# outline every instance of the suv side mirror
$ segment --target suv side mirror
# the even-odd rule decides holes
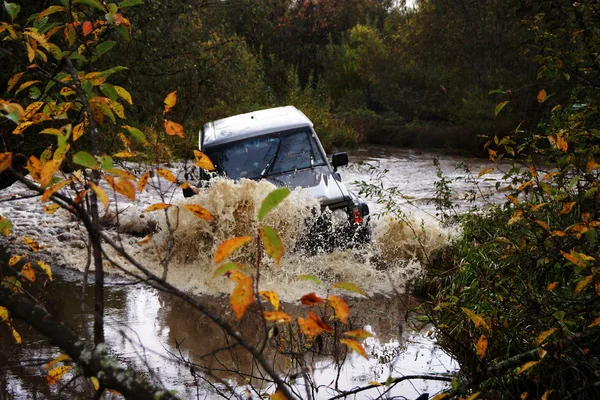
[[[339,167],[344,166],[348,164],[348,156],[346,152],[342,152],[338,153],[334,153],[332,156],[332,165],[335,171]]]

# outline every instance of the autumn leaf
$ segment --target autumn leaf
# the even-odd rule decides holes
[[[494,168],[487,168],[482,170],[481,170],[478,175],[478,178],[483,176],[494,171]]]
[[[156,171],[160,177],[161,176],[164,179],[170,182],[175,183],[177,180],[174,174],[170,171],[166,169],[158,168],[157,167]]]
[[[481,326],[487,329],[488,330],[490,330],[490,328],[482,317],[471,310],[467,308],[463,307],[461,307],[461,308],[466,315],[474,322],[476,328]]]
[[[584,260],[580,257],[580,254],[572,250],[571,250],[570,254],[565,252],[561,249],[560,252],[563,256],[566,259],[570,262],[580,267],[585,268],[586,264]]]
[[[233,270],[237,270],[245,268],[242,264],[233,262],[229,262],[222,265],[215,271],[212,277],[213,279],[224,274]]]
[[[242,237],[237,237],[224,241],[216,250],[214,258],[214,262],[218,264],[225,260],[228,257],[239,248],[253,239],[249,236],[240,236]]]
[[[287,397],[279,390],[278,390],[270,396],[270,400],[287,400]]]
[[[324,299],[316,295],[317,294],[313,292],[303,296],[300,298],[300,302],[304,305],[311,306],[321,303],[325,300]]]
[[[431,399],[432,400],[444,400],[450,398],[450,394],[446,392],[438,394]]]
[[[339,318],[342,323],[347,324],[347,318],[350,312],[349,307],[343,299],[339,297],[331,294],[328,298],[329,303],[333,308],[337,317]]]
[[[365,292],[360,288],[356,285],[350,282],[338,282],[331,287],[336,288],[337,288],[345,290],[351,292],[363,295],[363,296],[367,296],[366,292]]]
[[[546,100],[547,94],[545,90],[543,89],[541,90],[540,90],[537,96],[537,99],[538,103],[542,103]]]
[[[5,153],[0,153],[0,173],[4,171],[10,167],[12,163],[12,152],[3,152]]]
[[[344,344],[357,353],[366,359],[368,359],[368,356],[364,348],[361,343],[355,340],[351,339],[340,339],[340,343]]]
[[[225,276],[226,276],[231,280],[237,283],[238,283],[247,278],[247,276],[236,268],[234,269],[230,269],[229,271],[225,272]]]
[[[105,211],[107,211],[109,206],[109,198],[107,194],[103,188],[97,185],[92,182],[88,182],[90,187],[96,195],[97,199],[103,204]]]
[[[183,208],[191,212],[197,217],[201,219],[208,220],[209,220],[213,219],[213,215],[207,210],[200,206],[195,204],[185,204],[187,205],[183,205]]]
[[[591,322],[588,326],[588,328],[594,327],[600,325],[600,317],[598,317],[594,319],[595,320]]]
[[[548,231],[550,230],[549,225],[544,221],[539,220],[535,220],[535,224],[536,223],[544,229]]]
[[[322,321],[321,318],[312,312],[309,312],[306,319],[299,317],[297,320],[303,334],[310,336],[317,336],[323,332],[327,332],[331,333],[335,330],[330,326]]]
[[[174,92],[169,93],[164,100],[164,108],[163,115],[169,112],[176,104],[177,98],[176,91],[172,91]]]
[[[138,191],[141,192],[143,191],[146,186],[150,176],[149,172],[146,172],[139,180],[137,184]]]
[[[258,215],[258,220],[262,221],[265,216],[288,196],[290,192],[289,188],[284,187],[273,190],[269,193],[263,201],[259,210]]]
[[[83,36],[87,36],[92,30],[92,25],[90,21],[84,21],[82,25],[82,30]]]
[[[136,157],[136,154],[131,152],[123,151],[124,152],[119,152],[112,155],[112,157],[119,158],[127,158]]]
[[[44,365],[44,367],[47,371],[48,370],[58,363],[69,359],[69,356],[66,354],[62,354],[57,357]]]
[[[586,288],[590,283],[593,278],[593,275],[589,275],[585,277],[578,282],[575,289],[575,294],[578,294]]]
[[[7,321],[9,320],[9,316],[8,309],[2,306],[0,306],[0,321]]]
[[[271,303],[275,310],[279,310],[280,303],[280,299],[278,293],[274,291],[260,291],[259,294]]]
[[[556,140],[556,145],[562,152],[566,152],[568,149],[568,144],[565,138],[561,135],[557,135]]]
[[[142,211],[145,212],[150,212],[159,210],[163,210],[168,208],[172,206],[171,204],[168,204],[160,202],[161,203],[156,203],[151,205]]]
[[[546,341],[546,339],[559,329],[555,328],[551,328],[541,333],[538,336],[536,340],[537,345],[539,345]]]
[[[555,390],[547,390],[542,396],[540,400],[547,400],[549,397],[554,391]]]
[[[127,179],[119,177],[115,178],[111,176],[105,176],[104,178],[109,185],[118,193],[128,198],[132,201],[135,201],[135,195],[136,191],[135,187],[131,181]]]
[[[553,282],[549,284],[548,284],[546,288],[546,291],[550,291],[554,289],[557,285],[557,282]]]
[[[27,237],[23,237],[23,240],[26,245],[31,248],[31,250],[35,252],[39,251],[42,247],[40,246],[38,242],[32,239]]]
[[[589,172],[590,172],[599,168],[600,168],[600,164],[595,162],[594,158],[591,158],[587,161],[586,166],[586,171]]]
[[[525,363],[519,368],[519,369],[516,374],[518,375],[533,367],[534,366],[540,362],[538,361],[530,361]]]
[[[486,353],[488,345],[488,340],[486,336],[482,334],[478,340],[478,341],[476,345],[476,350],[477,356],[481,359],[483,359]]]
[[[196,161],[195,161],[194,165],[199,167],[208,171],[212,171],[215,170],[214,164],[212,162],[208,156],[207,156],[203,153],[197,150],[194,150],[194,153]]]
[[[360,329],[358,330],[354,330],[345,332],[344,335],[354,337],[360,340],[362,340],[370,337],[374,337],[375,336],[371,333],[367,331]]]
[[[45,213],[48,214],[54,214],[60,207],[60,205],[53,203],[42,207]]]
[[[21,72],[14,74],[9,80],[7,84],[7,90],[6,88],[7,93],[11,91],[15,86],[23,75],[24,73],[25,72]]]
[[[26,263],[22,268],[20,272],[20,273],[23,278],[31,283],[35,282],[36,278],[36,276],[34,271],[31,267],[31,263]]]
[[[144,245],[150,242],[152,238],[152,236],[150,235],[146,235],[146,236],[137,242],[140,245]]]
[[[20,255],[15,255],[9,258],[8,265],[11,267],[15,266],[24,256]]]
[[[232,309],[236,315],[236,317],[238,320],[242,318],[245,312],[250,305],[254,302],[253,281],[252,276],[247,276],[238,282],[231,295],[230,302]]]
[[[278,311],[264,311],[263,314],[265,320],[268,321],[282,322],[289,323],[291,320],[291,316],[288,314],[284,312]]]
[[[53,385],[57,383],[72,367],[70,366],[61,366],[54,368],[48,372],[47,376],[47,380],[48,384]]]
[[[53,280],[52,271],[50,265],[42,261],[37,261],[37,263],[40,269],[45,272],[51,282]]]
[[[500,112],[510,101],[505,101],[496,105],[495,109],[494,110],[494,116],[497,117]]]
[[[570,213],[573,207],[576,203],[577,202],[568,202],[567,204],[566,202],[559,214],[562,215]]]
[[[282,256],[284,252],[284,248],[281,240],[279,236],[276,231],[272,228],[268,226],[261,226],[259,230],[260,230],[261,241],[262,241],[265,251],[275,262],[278,266],[280,265]]]
[[[166,120],[164,120],[164,127],[165,131],[168,135],[175,136],[184,137],[184,132],[183,127],[179,124],[172,121]]]
[[[41,198],[41,202],[46,202],[51,196],[71,182],[71,179],[65,179],[53,185],[45,190]]]
[[[470,395],[470,396],[465,399],[466,400],[474,400],[480,396],[481,392],[477,392]]]

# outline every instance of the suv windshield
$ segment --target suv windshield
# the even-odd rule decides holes
[[[306,130],[293,130],[295,131],[280,132],[225,144],[205,149],[205,153],[213,162],[218,170],[225,173],[229,178],[236,180],[241,178],[256,179],[269,175],[273,175],[326,164],[325,160],[314,140],[310,131]]]

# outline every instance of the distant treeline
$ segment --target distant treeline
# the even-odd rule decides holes
[[[536,81],[539,66],[534,62],[539,53],[532,45],[536,35],[523,21],[532,21],[547,3],[512,0],[418,0],[409,7],[401,1],[386,0],[145,0],[145,5],[130,8],[125,16],[131,21],[132,31],[129,41],[119,37],[117,47],[103,63],[125,65],[130,70],[120,74],[121,84],[131,92],[134,103],[126,112],[148,129],[160,123],[160,110],[166,93],[177,90],[179,102],[176,112],[190,134],[190,143],[204,122],[238,113],[274,106],[292,104],[303,110],[314,121],[327,149],[351,145],[360,141],[426,148],[449,148],[481,153],[485,138],[516,127],[521,120],[534,125],[539,118],[535,98],[543,82]],[[20,68],[0,52],[0,62],[8,67],[0,70],[0,81],[5,82]],[[59,1],[45,1],[21,5],[32,12]],[[510,103],[499,116],[494,115],[495,105],[509,99]],[[567,78],[553,85],[570,85]]]

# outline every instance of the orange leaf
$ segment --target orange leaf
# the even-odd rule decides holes
[[[0,172],[4,171],[11,166],[12,162],[12,153],[10,152],[3,152],[5,153],[0,153]]]
[[[182,207],[191,212],[197,217],[201,219],[208,220],[209,220],[213,219],[213,215],[207,210],[200,206],[195,204],[187,204]]]
[[[318,296],[313,292],[303,296],[300,298],[300,302],[304,305],[312,306],[313,305],[320,303],[324,301],[321,297]]]
[[[476,348],[477,356],[482,360],[485,355],[487,350],[488,344],[488,340],[485,335],[482,334],[479,339],[477,343]]]
[[[46,189],[43,194],[41,198],[41,202],[46,202],[50,197],[72,181],[69,178],[59,182]]]
[[[158,210],[163,210],[168,208],[172,206],[171,204],[168,204],[160,202],[161,203],[156,203],[151,205],[144,210],[142,211],[145,212],[150,212]]]
[[[240,271],[236,269],[229,269],[223,274],[226,276],[231,280],[237,283],[238,283],[247,278],[247,276]],[[236,265],[240,265],[242,264],[234,263],[228,263],[223,266],[224,267],[229,264]],[[215,273],[213,276],[216,276],[216,271]],[[221,268],[217,269],[220,270]]]
[[[590,283],[593,277],[593,275],[589,275],[585,277],[578,282],[575,289],[575,294],[578,294],[587,287]]]
[[[354,330],[345,332],[344,335],[354,337],[361,340],[364,339],[375,336],[371,333],[367,331],[360,329],[358,330]]]
[[[595,284],[596,292],[597,290],[597,295],[600,296],[600,282],[598,282]]]
[[[544,203],[537,204],[533,206],[531,206],[530,210],[531,212],[535,212],[549,204],[548,202],[544,202]]]
[[[542,344],[545,340],[555,332],[559,329],[556,328],[552,328],[545,331],[544,331],[539,335],[538,336],[536,340],[537,345],[538,345]]]
[[[517,372],[516,374],[518,375],[531,368],[540,362],[538,361],[530,361],[525,363],[524,363]]]
[[[136,189],[132,182],[126,179],[120,177],[114,178],[111,176],[105,176],[104,178],[111,187],[118,193],[119,193],[133,201],[135,200],[135,195]]]
[[[570,212],[575,204],[577,203],[575,202],[569,202],[565,204],[562,209],[559,213],[561,215],[570,213]]]
[[[70,366],[59,366],[49,371],[47,375],[47,380],[48,384],[53,385],[57,383],[72,367]]]
[[[84,133],[84,124],[83,122],[79,124],[78,124],[73,128],[72,133],[73,137],[73,141],[75,141],[79,139]]]
[[[545,90],[543,89],[538,93],[537,98],[538,103],[541,103],[545,101],[547,96],[547,94]]]
[[[600,317],[598,317],[594,319],[595,320],[591,322],[588,326],[588,328],[594,327],[595,326],[600,325]]]
[[[230,301],[232,309],[236,315],[236,317],[238,320],[242,318],[245,312],[250,305],[254,302],[253,281],[252,276],[247,276],[238,282],[231,295]]]
[[[547,390],[542,396],[540,400],[546,400],[548,399],[550,395],[554,390]]]
[[[183,127],[179,124],[172,121],[166,120],[164,120],[164,128],[167,134],[173,136],[175,135],[183,138],[184,136],[184,132]]]
[[[90,21],[85,21],[84,23],[83,21],[82,31],[84,36],[87,36],[92,30],[92,25]]]
[[[156,168],[158,169],[156,170],[159,176],[170,182],[175,183],[177,180],[173,173],[171,171],[164,169],[160,168]]]
[[[44,366],[45,369],[48,370],[53,367],[53,366],[59,362],[64,361],[69,359],[69,356],[66,354],[62,354],[60,355],[46,364]]]
[[[218,264],[223,261],[239,248],[253,239],[249,236],[240,236],[242,237],[237,237],[224,241],[216,250],[214,258],[214,262]]]
[[[287,400],[287,397],[279,390],[278,390],[270,396],[270,400]]]
[[[568,144],[565,138],[561,135],[557,135],[556,140],[556,144],[559,149],[563,152],[566,152],[568,149]]]
[[[109,198],[104,189],[101,187],[97,185],[92,182],[89,182],[90,187],[96,195],[96,197],[100,200],[104,207],[105,211],[107,211],[109,206]]]
[[[243,265],[239,263],[230,262],[222,265],[215,271],[212,277],[213,279],[217,277],[225,274],[233,270],[237,270],[242,269],[245,267]],[[240,280],[232,279],[231,275],[228,275],[228,277],[236,282]]]
[[[307,320],[301,317],[297,320],[303,334],[310,336],[316,336],[324,332],[334,332],[334,329],[330,326],[322,321],[321,318],[312,312],[309,312]]]
[[[194,150],[194,154],[196,159],[195,165],[199,167],[208,171],[212,171],[215,169],[214,165],[207,155],[197,150]]]
[[[482,326],[488,330],[490,330],[490,328],[482,317],[477,314],[473,311],[467,308],[463,307],[461,307],[461,308],[474,323],[476,327]]]
[[[119,158],[129,158],[137,156],[135,155],[137,154],[130,152],[124,151],[122,152],[114,153],[112,157]]]
[[[272,321],[289,323],[291,320],[291,316],[288,314],[284,312],[278,311],[267,311],[263,312],[263,314],[265,321]]]
[[[258,293],[262,296],[272,304],[275,309],[275,310],[279,310],[280,300],[278,293],[274,291],[261,291]]]
[[[106,171],[114,175],[131,181],[135,181],[136,180],[136,176],[130,172],[122,169],[116,168],[110,168],[112,169]]]
[[[146,244],[150,242],[153,236],[147,235],[145,237],[137,242],[138,244],[142,245]]]
[[[591,158],[587,161],[586,166],[586,171],[589,172],[594,170],[600,168],[600,164],[595,162],[596,161],[592,158]]]
[[[342,339],[341,338],[340,343],[344,344],[357,353],[366,359],[368,359],[368,356],[364,348],[361,343],[355,340],[351,339]]]
[[[586,267],[585,263],[581,258],[577,256],[580,253],[574,252],[572,249],[570,254],[560,250],[560,252],[563,256],[566,259],[572,263],[580,267]]]
[[[23,240],[26,245],[31,248],[32,251],[36,252],[40,250],[41,248],[41,247],[38,242],[32,239],[27,237],[23,237]]]
[[[265,251],[275,262],[279,267],[284,250],[283,244],[279,236],[276,231],[272,228],[268,226],[261,226],[259,229],[261,238]]]
[[[543,221],[539,220],[535,220],[535,224],[536,223],[544,229],[548,231],[549,231],[549,227],[547,223]]]
[[[139,193],[140,192],[142,192],[146,186],[150,176],[149,172],[146,172],[139,180],[137,185]]]
[[[18,73],[17,73],[10,78],[7,84],[7,90],[5,91],[9,92],[11,91],[20,79],[24,73],[25,72],[20,72]]]
[[[21,274],[25,280],[29,281],[31,283],[35,282],[36,278],[34,270],[31,267],[30,263],[26,263],[22,268],[21,270]]]
[[[562,231],[557,230],[553,230],[555,231],[552,231],[552,236],[555,236],[562,237],[566,236],[566,233]]]
[[[554,289],[557,286],[557,282],[553,282],[553,283],[548,284],[546,288],[546,291],[550,291]]]
[[[519,205],[519,201],[516,197],[509,195],[507,195],[506,198],[513,204],[517,206]]]
[[[341,320],[342,323],[347,324],[347,318],[350,312],[349,307],[343,299],[339,297],[334,295],[329,295],[328,300],[333,308],[337,317]]]
[[[164,100],[164,108],[163,115],[169,112],[176,104],[177,98],[176,91],[172,91],[174,92],[169,93]]]

